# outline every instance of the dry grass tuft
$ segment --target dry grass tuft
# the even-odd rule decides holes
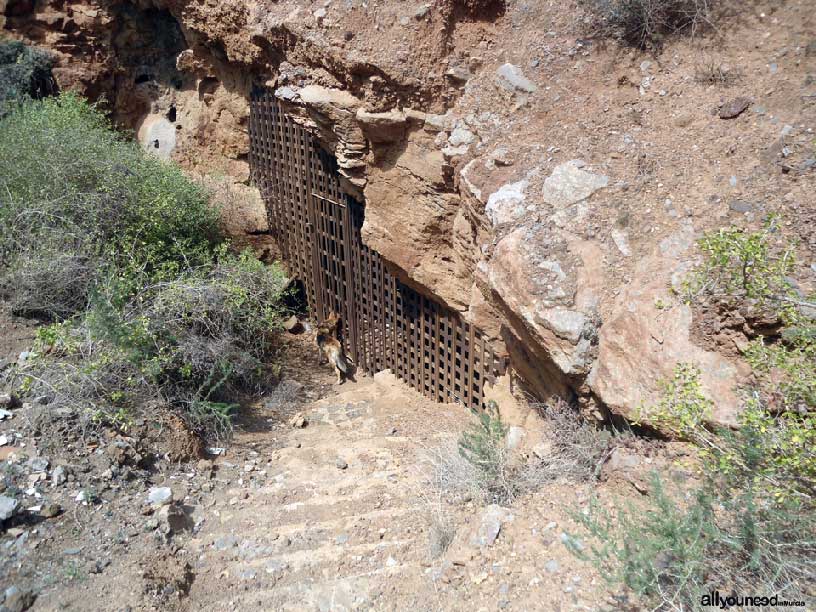
[[[695,81],[702,85],[711,85],[723,87],[730,87],[735,85],[741,80],[743,75],[740,71],[729,66],[721,63],[711,58],[709,58],[698,64],[695,70]]]

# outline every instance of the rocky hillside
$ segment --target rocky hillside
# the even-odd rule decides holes
[[[762,325],[745,313],[691,308],[673,293],[700,255],[694,241],[705,231],[724,226],[759,227],[769,213],[780,213],[784,231],[798,241],[800,266],[792,276],[804,294],[816,284],[816,18],[811,1],[733,3],[706,33],[669,39],[657,53],[647,53],[591,36],[586,4],[493,0],[435,0],[422,3],[391,0],[257,0],[189,1],[0,0],[3,31],[53,50],[58,55],[57,82],[95,99],[103,95],[118,123],[135,130],[145,146],[183,163],[192,171],[230,176],[225,217],[234,233],[262,237],[269,227],[257,194],[248,184],[248,98],[253,86],[268,86],[336,155],[349,190],[367,203],[364,237],[408,281],[465,313],[509,352],[515,373],[539,396],[575,394],[588,414],[630,416],[637,407],[651,400],[678,360],[700,364],[705,394],[718,399],[714,420],[732,423],[737,403],[733,388],[748,372],[738,352]]]

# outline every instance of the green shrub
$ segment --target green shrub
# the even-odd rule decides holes
[[[57,428],[49,441],[56,442],[66,423],[83,434],[95,434],[101,426],[126,429],[135,419],[162,410],[175,410],[195,429],[210,439],[224,439],[230,432],[233,411],[244,393],[256,393],[274,380],[277,337],[283,318],[283,296],[287,282],[278,266],[266,266],[248,254],[231,254],[218,229],[218,212],[209,203],[209,194],[172,164],[149,155],[112,128],[101,113],[75,95],[25,103],[0,122],[0,224],[0,288],[16,313],[48,317],[55,322],[39,329],[34,358],[4,373],[8,383],[23,395],[48,397],[48,414],[72,415],[70,420],[44,419],[40,426]]]
[[[689,32],[693,33],[710,25],[717,0],[582,0],[592,17],[592,34],[618,39],[628,44],[641,48],[657,48],[661,46],[666,37],[677,32]]]
[[[57,88],[51,72],[54,62],[53,58],[46,52],[37,48],[29,47],[18,41],[0,42],[0,119],[12,111],[19,103],[33,99],[37,99],[56,93]]]
[[[481,490],[485,492],[485,497],[498,504],[512,499],[516,491],[508,462],[508,454],[506,442],[508,427],[502,422],[497,405],[494,401],[489,401],[483,411],[472,411],[476,419],[462,434],[458,442],[458,453],[477,470]]]
[[[759,339],[753,342],[745,354],[753,369],[766,402],[777,411],[794,411],[800,413],[811,411],[816,407],[816,342],[812,336],[807,335],[800,329],[798,334],[782,335],[785,341],[771,344]]]
[[[177,410],[195,430],[210,439],[223,440],[230,432],[232,414],[242,394],[261,391],[276,379],[277,370],[269,364],[275,360],[276,340],[284,319],[282,300],[288,282],[279,267],[263,265],[247,253],[238,256],[222,253],[217,263],[185,271],[172,280],[145,286],[139,294],[118,305],[120,297],[110,285],[95,296],[92,308],[85,317],[39,328],[35,354],[48,356],[33,358],[16,372],[21,391],[29,396],[48,395],[50,409],[65,409],[78,416],[84,431],[92,431],[100,424],[121,428],[151,406],[163,405]]]
[[[701,486],[687,493],[686,499],[666,495],[661,479],[655,473],[649,497],[639,506],[619,504],[612,513],[593,505],[588,513],[575,515],[592,542],[588,550],[574,552],[593,562],[610,582],[624,584],[656,609],[701,610],[701,596],[714,590],[802,599],[815,596],[810,586],[816,578],[816,486],[816,429],[812,418],[789,415],[773,416],[750,402],[741,416],[738,430],[708,431],[699,420],[679,415],[674,429],[701,446]],[[697,415],[696,402],[674,406],[693,406],[692,415]]]
[[[725,428],[710,429],[706,424],[714,403],[702,394],[699,369],[690,364],[678,363],[673,379],[661,383],[664,393],[656,406],[639,417],[700,447],[707,471],[722,477],[735,478],[738,486],[750,478],[762,479],[770,500],[792,497],[816,498],[816,415],[808,411],[770,411],[764,402],[761,387],[748,390],[738,420],[738,428],[735,432]]]
[[[674,604],[669,609],[693,609],[693,605],[705,588],[705,578],[710,560],[707,556],[707,543],[716,536],[712,504],[704,492],[684,503],[666,492],[662,480],[653,472],[649,499],[643,503],[619,503],[611,510],[602,507],[596,500],[591,503],[587,512],[575,514],[576,520],[584,529],[590,543],[588,547],[575,545],[581,541],[573,537],[566,540],[567,546],[576,556],[593,562],[608,582],[613,585],[624,584],[640,597],[662,604]]]
[[[778,217],[771,216],[760,231],[746,232],[737,228],[725,228],[707,234],[698,242],[705,257],[704,263],[689,276],[684,284],[683,298],[690,303],[703,299],[723,302],[735,309],[742,305],[780,324],[783,330],[778,337],[757,337],[745,352],[745,356],[757,379],[755,389],[768,409],[775,413],[793,411],[801,414],[816,409],[816,296],[807,297],[800,294],[790,277],[796,268],[795,245],[785,239],[778,230]]]
[[[264,359],[272,356],[276,334],[282,329],[283,309],[281,302],[288,281],[278,266],[266,266],[247,253],[238,256],[222,254],[217,264],[188,271],[171,280],[144,287],[137,297],[120,309],[115,307],[115,293],[102,304],[99,296],[87,320],[88,327],[93,336],[110,342],[148,370],[165,389],[177,384],[181,389],[195,389],[198,400],[227,400],[240,391],[256,390],[265,384]]]
[[[669,495],[661,478],[655,473],[652,478],[649,496],[639,503],[618,503],[611,509],[604,508],[595,500],[586,511],[573,515],[587,537],[587,545],[574,545],[581,540],[573,537],[566,540],[567,546],[577,556],[593,563],[610,584],[628,587],[649,609],[670,610],[706,610],[701,597],[713,591],[763,596],[779,595],[780,599],[805,600],[813,597],[816,521],[811,510],[804,509],[795,499],[769,505],[760,487],[707,474],[704,486],[685,494]],[[742,449],[750,452],[751,446],[746,444]]]
[[[677,437],[688,440],[693,437],[712,415],[713,402],[703,394],[699,368],[691,364],[680,362],[675,367],[672,379],[659,382],[661,396],[656,406],[646,409],[639,407],[636,414],[635,423],[639,425],[645,422]]]
[[[594,544],[581,555],[594,561],[611,581],[624,583],[658,609],[701,610],[701,595],[713,590],[811,601],[816,595],[816,461],[816,328],[814,299],[799,296],[789,276],[795,268],[794,246],[777,233],[773,218],[760,232],[746,232],[731,228],[708,234],[699,242],[706,259],[688,280],[688,299],[717,299],[735,308],[746,305],[774,317],[784,326],[778,337],[754,339],[745,355],[754,372],[752,383],[741,390],[744,398],[736,429],[714,428],[707,424],[715,402],[703,395],[699,369],[691,364],[678,363],[673,378],[662,383],[663,397],[641,415],[646,420],[699,446],[701,486],[680,501],[667,497],[658,478],[642,508],[620,507],[607,514],[594,509],[578,518]]]
[[[702,485],[683,495],[668,496],[661,478],[654,473],[648,498],[638,504],[617,504],[613,511],[605,510],[595,501],[587,512],[574,515],[589,540],[589,546],[572,552],[592,562],[610,583],[626,585],[654,609],[701,610],[701,596],[714,590],[800,599],[816,596],[811,587],[816,577],[816,514],[813,499],[813,481],[786,460],[777,435],[785,428],[775,424],[769,431],[767,421],[746,417],[736,432],[721,430],[716,438],[707,431],[701,471]]]
[[[731,300],[752,300],[762,306],[785,299],[790,296],[792,289],[789,277],[795,266],[795,245],[785,241],[778,231],[778,218],[771,215],[760,231],[747,232],[740,228],[724,228],[705,234],[698,243],[705,257],[704,263],[689,276],[685,283],[685,297],[690,303],[702,295]]]
[[[63,319],[87,308],[93,289],[106,277],[117,278],[126,294],[135,292],[145,281],[169,279],[184,269],[210,262],[219,239],[218,211],[209,205],[207,192],[184,176],[176,166],[144,153],[137,145],[113,130],[99,111],[71,93],[27,104],[0,122],[0,193],[3,200],[0,217],[4,230],[0,238],[0,284],[15,312]]]

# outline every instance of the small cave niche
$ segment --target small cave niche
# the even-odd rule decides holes
[[[80,29],[75,20],[71,18],[66,18],[63,22],[61,33],[65,35],[75,34]]]
[[[182,81],[182,76],[176,66],[175,59],[187,46],[180,24],[167,9],[143,8],[136,3],[114,3],[111,13],[114,17],[111,41],[113,53],[124,72],[129,72],[135,75],[134,81],[135,85],[154,82],[160,86],[174,86]]]

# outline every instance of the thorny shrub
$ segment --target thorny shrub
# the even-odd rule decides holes
[[[696,66],[695,71],[695,81],[701,85],[729,87],[736,85],[744,77],[740,70],[721,63],[713,58],[707,58]]]
[[[813,600],[816,581],[816,416],[814,358],[816,351],[816,304],[796,291],[788,275],[795,269],[794,247],[775,233],[775,221],[771,219],[762,231],[749,233],[727,228],[704,236],[700,245],[707,259],[689,278],[690,300],[702,295],[729,301],[750,301],[755,307],[772,310],[784,326],[780,337],[754,339],[745,355],[754,372],[753,382],[741,390],[744,399],[736,430],[709,426],[714,402],[703,394],[699,369],[692,364],[678,363],[672,379],[663,383],[663,394],[656,406],[644,410],[640,417],[699,446],[701,487],[682,495],[669,496],[656,475],[651,496],[638,507],[620,505],[611,512],[594,507],[578,517],[593,541],[591,548],[578,553],[594,561],[611,581],[623,583],[660,609],[692,610],[701,608],[701,595],[715,589],[745,594],[774,595],[794,600]]]
[[[507,434],[510,428],[502,421],[498,406],[492,401],[487,403],[484,411],[474,411],[474,418],[466,429],[455,439],[448,437],[438,446],[426,452],[421,459],[423,478],[435,493],[434,500],[456,503],[464,499],[473,499],[483,503],[507,503],[519,496],[539,489],[549,483],[559,480],[575,483],[594,482],[598,480],[601,468],[614,449],[627,439],[625,433],[601,428],[581,418],[576,410],[566,402],[558,401],[551,404],[532,404],[548,424],[546,451],[534,453],[525,458],[508,448]]]
[[[526,483],[526,488],[537,488],[545,483],[561,479],[574,483],[594,482],[598,480],[604,463],[608,460],[615,448],[626,442],[629,436],[629,432],[602,428],[582,417],[574,407],[562,400],[556,400],[548,404],[536,404],[535,407],[545,420],[549,430],[547,452],[531,461],[524,468],[523,479]]]
[[[582,0],[590,14],[592,34],[616,39],[638,48],[660,48],[668,35],[680,32],[687,32],[693,35],[699,31],[711,26],[715,7],[719,4],[718,0]]]

